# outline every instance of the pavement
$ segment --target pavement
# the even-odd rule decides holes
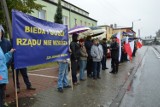
[[[57,92],[56,83],[57,85],[57,79],[58,67],[50,68],[42,70],[33,71],[29,72],[29,77],[32,82],[32,85],[38,89],[35,91],[27,91],[22,79],[21,77],[21,85],[22,85],[20,94],[18,94],[19,100],[19,107],[109,107],[113,105],[119,105],[124,95],[123,94],[121,98],[118,99],[121,100],[117,103],[115,99],[117,99],[121,92],[124,86],[137,68],[141,63],[147,49],[148,48],[144,46],[143,48],[138,50],[136,54],[136,55],[130,63],[130,61],[122,63],[120,65],[118,74],[114,75],[109,73],[111,71],[110,66],[110,59],[107,60],[107,67],[109,67],[109,69],[104,71],[101,71],[101,79],[95,80],[86,77],[87,79],[86,81],[80,82],[80,85],[76,86],[74,86],[74,90],[70,89],[66,89],[65,88],[64,93],[61,93]],[[10,107],[15,107],[14,96],[14,89],[11,77],[10,79],[10,83],[7,88],[7,92],[11,95],[6,99],[8,103],[9,101]],[[122,92],[125,94],[126,91]]]

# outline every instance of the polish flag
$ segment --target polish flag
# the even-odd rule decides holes
[[[121,59],[121,32],[119,32],[119,34],[118,32],[116,36],[117,38],[117,42],[119,45],[119,62]]]
[[[130,42],[128,42],[128,39],[130,38],[126,37],[126,42],[124,46],[125,50],[129,57],[129,60],[132,60],[132,55],[134,48],[134,41]]]
[[[2,80],[3,79],[1,75],[0,76],[0,80]]]
[[[139,39],[136,45],[137,45],[137,48],[141,48],[142,46],[142,41]]]

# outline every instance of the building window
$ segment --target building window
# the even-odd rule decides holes
[[[77,19],[75,17],[75,26],[77,26]]]
[[[63,16],[63,23],[64,25],[68,25],[68,17],[67,16]]]
[[[46,10],[42,10],[38,11],[38,18],[45,20],[46,18]]]
[[[85,22],[85,26],[87,26],[87,22]]]
[[[80,19],[80,24],[83,25],[83,21],[81,20]]]
[[[90,23],[88,23],[88,26],[90,26]]]
[[[92,24],[92,28],[94,25],[95,24]]]

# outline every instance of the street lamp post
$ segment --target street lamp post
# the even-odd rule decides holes
[[[132,21],[132,31],[134,27],[134,22],[141,21],[141,19],[136,20]]]

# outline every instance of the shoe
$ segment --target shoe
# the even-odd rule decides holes
[[[80,85],[80,83],[79,82],[75,82],[75,83],[72,84],[74,85]]]
[[[91,75],[87,75],[88,78],[92,78],[92,76]]]
[[[110,72],[108,72],[114,74],[116,72],[112,71]]]
[[[104,70],[106,69],[101,69]]]
[[[80,79],[80,81],[85,81],[85,79]]]
[[[110,69],[106,67],[105,69]]]
[[[27,90],[36,90],[36,88],[30,87],[28,87]]]
[[[101,77],[97,77],[97,79],[101,79]]]
[[[71,86],[69,85],[65,86],[62,88],[71,88]]]
[[[63,89],[62,88],[58,88],[58,92],[63,93]]]
[[[92,78],[95,80],[97,80],[97,78],[95,77]]]

